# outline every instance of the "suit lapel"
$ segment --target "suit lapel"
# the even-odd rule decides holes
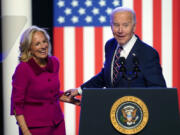
[[[133,56],[137,56],[138,58],[138,51],[141,43],[139,42],[141,42],[139,38],[137,38],[137,40],[134,45],[129,54],[126,60],[127,64],[128,62],[128,66],[133,64],[132,63]]]
[[[106,69],[108,69],[104,72],[107,72],[107,77],[106,78],[108,81],[110,85],[111,86],[112,86],[111,79],[111,66],[113,61],[113,57],[117,46],[118,45],[116,40],[114,39],[110,46],[110,48],[107,52],[106,63],[107,61],[106,65]]]

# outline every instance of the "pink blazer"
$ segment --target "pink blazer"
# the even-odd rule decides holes
[[[28,127],[32,127],[49,126],[54,124],[58,124],[60,122],[64,119],[64,117],[59,104],[59,97],[64,93],[59,91],[60,86],[59,79],[59,62],[56,57],[52,56],[48,58],[48,63],[46,67],[42,68],[37,65],[33,59],[31,59],[27,62],[20,62],[16,69],[14,74],[12,78],[12,85],[11,106],[11,115],[14,115],[14,109],[17,115],[24,115],[26,123],[27,123]]]

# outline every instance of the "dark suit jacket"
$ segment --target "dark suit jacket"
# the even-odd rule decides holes
[[[159,61],[159,57],[158,53],[155,49],[143,42],[137,37],[137,41],[135,43],[126,60],[126,68],[128,73],[132,73],[134,65],[133,62],[133,54],[136,54],[136,56],[139,62],[139,65],[141,72],[138,73],[138,77],[132,81],[128,81],[124,79],[120,74],[119,76],[119,80],[114,86],[111,81],[111,66],[113,58],[116,48],[118,44],[116,40],[114,38],[109,40],[106,44],[105,47],[105,61],[104,66],[99,74],[98,74],[82,85],[81,88],[100,88],[104,87],[109,88],[134,87],[166,87],[165,79],[164,78],[162,74],[162,70]]]

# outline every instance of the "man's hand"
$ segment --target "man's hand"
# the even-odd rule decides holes
[[[60,97],[60,101],[70,103],[77,105],[80,105],[80,100],[76,98],[75,97],[70,95],[71,94],[67,94],[66,92]]]
[[[74,88],[76,89],[70,89],[65,92],[65,95],[70,96],[72,98],[78,95],[79,95],[78,90],[78,88]]]

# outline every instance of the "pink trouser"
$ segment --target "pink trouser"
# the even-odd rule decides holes
[[[41,127],[37,127],[29,128],[30,131],[32,135],[66,135],[65,128],[65,124],[63,120],[62,122],[58,124],[53,126]],[[19,135],[23,135],[20,129]]]

